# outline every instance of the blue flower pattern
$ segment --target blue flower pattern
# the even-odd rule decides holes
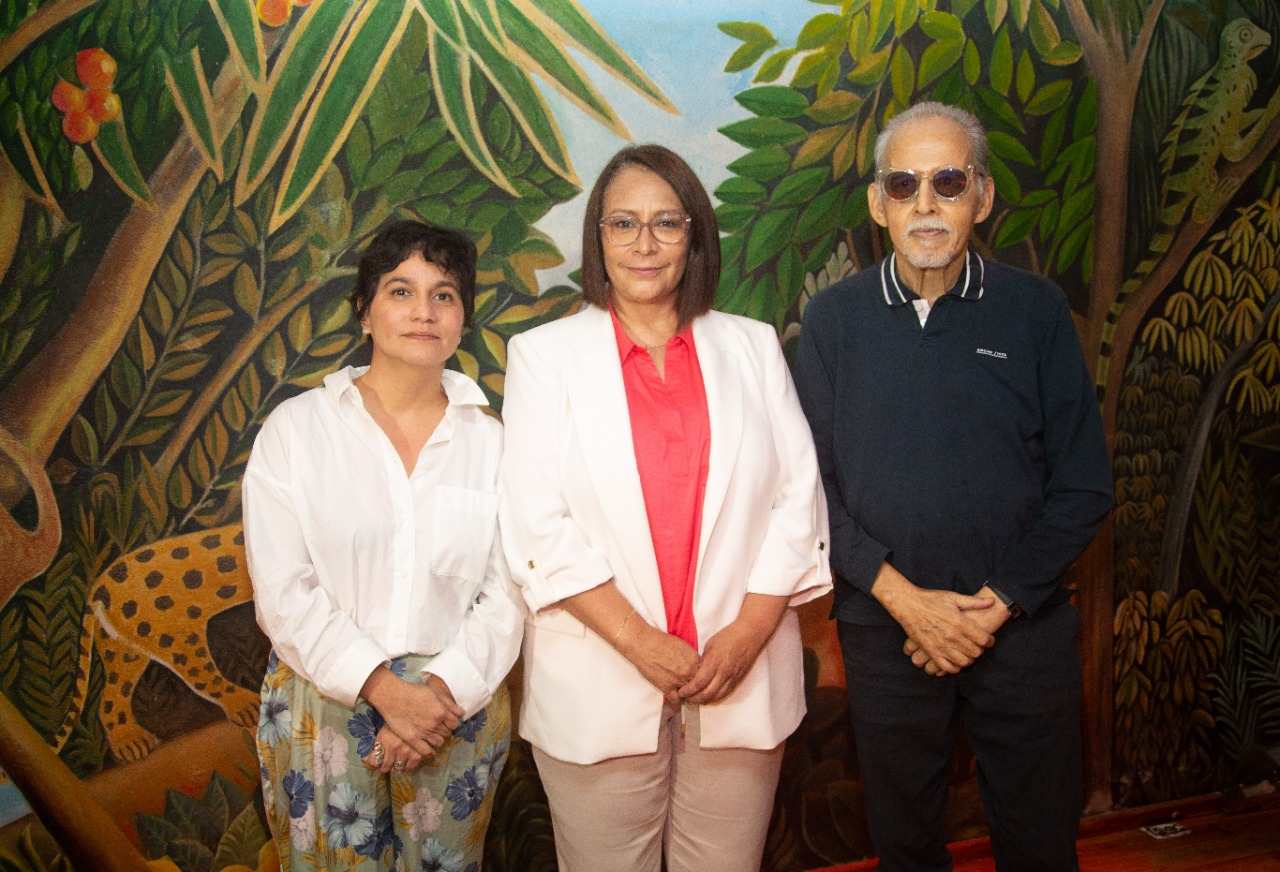
[[[369,841],[375,834],[374,817],[377,809],[374,797],[359,793],[351,783],[343,782],[337,785],[330,795],[322,824],[331,847],[358,847]]]
[[[453,735],[470,743],[475,742],[476,738],[487,723],[486,709],[482,709],[476,714],[460,723],[458,727],[453,731]]]
[[[464,872],[462,864],[464,857],[460,851],[446,847],[436,839],[428,839],[423,846],[423,854],[421,862],[421,872]]]
[[[462,821],[476,811],[484,800],[485,788],[480,782],[477,776],[476,767],[472,766],[465,770],[461,776],[454,780],[446,787],[445,795],[453,804],[450,814],[456,821]]]
[[[296,770],[290,770],[283,780],[283,787],[290,801],[290,818],[298,818],[302,817],[315,798],[314,784],[301,773]]]
[[[347,724],[348,733],[358,742],[357,753],[362,757],[367,756],[372,752],[377,733],[385,723],[381,715],[374,708],[370,707],[365,711],[359,712],[351,717]]]
[[[314,780],[314,732],[327,729],[337,742],[345,732],[351,739],[351,750],[363,757],[371,753],[374,740],[385,720],[366,702],[338,714],[342,719],[315,722],[316,710],[289,690],[293,672],[272,654],[263,688],[258,734],[260,773],[281,817],[285,847],[310,856],[308,845],[318,837],[327,852],[348,851],[347,860],[336,860],[335,869],[372,862],[382,867],[427,872],[480,872],[479,862],[469,862],[472,850],[447,826],[427,836],[439,823],[409,842],[410,821],[402,818],[400,801],[389,805],[387,797],[355,777],[364,770],[333,768],[324,785]],[[432,796],[450,810],[446,818],[465,826],[472,820],[484,826],[477,816],[502,770],[508,751],[509,726],[493,732],[508,717],[506,708],[492,718],[486,709],[463,721],[454,731],[458,751],[468,747],[454,766],[444,766],[430,795],[417,788],[423,801]],[[420,664],[399,658],[392,662],[392,671],[417,673]],[[306,738],[293,732],[303,728]],[[358,766],[353,756],[348,766]]]

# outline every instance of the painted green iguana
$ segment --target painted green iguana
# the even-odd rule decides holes
[[[1210,221],[1225,207],[1240,185],[1237,180],[1220,178],[1217,168],[1220,161],[1237,162],[1247,157],[1280,110],[1280,91],[1273,95],[1264,109],[1246,109],[1257,87],[1257,77],[1247,63],[1271,45],[1271,35],[1245,17],[1231,21],[1222,32],[1217,64],[1193,84],[1163,143],[1164,147],[1159,159],[1163,176],[1157,225],[1145,257],[1122,287],[1104,325],[1096,385],[1101,400],[1107,381],[1113,335],[1128,298],[1139,289],[1163,259],[1189,209],[1195,222]]]

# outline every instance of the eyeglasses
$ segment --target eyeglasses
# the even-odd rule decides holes
[[[970,165],[962,169],[957,167],[949,166],[935,170],[926,177],[934,196],[941,199],[954,202],[962,198],[969,186],[970,176],[975,169]],[[919,193],[922,178],[914,169],[882,171],[876,175],[882,193],[891,201],[902,203],[913,201]]]
[[[687,235],[692,220],[690,216],[673,213],[664,213],[647,222],[628,216],[615,216],[603,219],[600,223],[604,238],[612,245],[620,246],[632,244],[640,237],[643,228],[647,227],[655,240],[660,243],[669,245],[679,243]]]

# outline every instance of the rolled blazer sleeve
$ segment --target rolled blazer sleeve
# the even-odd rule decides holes
[[[609,581],[614,575],[607,558],[589,545],[586,535],[572,517],[563,493],[562,472],[566,451],[564,374],[554,367],[527,336],[515,336],[508,345],[508,363],[504,392],[505,439],[499,486],[502,494],[501,524],[508,561],[530,609],[538,611]]]

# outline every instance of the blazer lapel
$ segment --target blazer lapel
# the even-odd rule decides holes
[[[698,557],[699,576],[709,539],[726,496],[738,458],[743,424],[742,378],[747,362],[741,359],[741,353],[724,340],[724,336],[717,328],[717,313],[713,312],[694,320],[695,341],[707,398],[711,438],[709,469],[704,499]]]
[[[582,458],[625,566],[615,566],[615,572],[627,571],[651,619],[665,631],[665,612],[657,566],[634,451],[630,417],[615,338],[609,314],[594,307],[584,307],[581,339],[571,351],[575,374],[569,381],[571,415],[582,449]]]

